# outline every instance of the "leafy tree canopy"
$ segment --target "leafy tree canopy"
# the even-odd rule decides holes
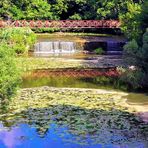
[[[140,4],[144,2],[141,0],[89,0],[16,0],[4,0],[0,2],[0,18],[3,19],[10,19],[8,18],[15,19],[118,19],[120,14],[124,14],[128,9],[130,3]],[[143,7],[143,11],[147,11],[147,6]]]

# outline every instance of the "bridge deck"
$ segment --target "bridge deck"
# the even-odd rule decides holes
[[[0,26],[1,28],[8,27],[22,27],[39,28],[120,28],[120,22],[116,20],[61,20],[57,21],[53,20],[36,20],[38,21],[30,20],[31,21],[23,20],[7,21],[1,20],[0,22]]]

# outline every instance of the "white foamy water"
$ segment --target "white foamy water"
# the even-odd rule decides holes
[[[74,53],[76,50],[76,46],[74,42],[68,42],[58,41],[60,42],[56,41],[52,41],[48,42],[40,42],[35,45],[35,52],[34,50],[35,55],[46,54],[57,54]]]

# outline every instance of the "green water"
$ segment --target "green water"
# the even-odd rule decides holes
[[[97,89],[114,90],[115,90],[120,92],[122,88],[123,89],[125,89],[125,86],[120,87],[121,89],[117,89],[117,87],[115,81],[114,83],[115,79],[108,79],[104,77],[88,78],[70,77],[58,76],[60,77],[54,76],[43,77],[45,76],[41,77],[27,77],[23,79],[22,88],[31,88],[45,86],[55,87],[62,88],[82,88]],[[129,104],[140,105],[148,105],[148,95],[145,93],[131,93],[133,92],[129,93],[128,92],[127,101]]]
[[[57,77],[53,76],[49,76],[47,77],[38,77],[40,78],[33,77],[35,78],[31,77],[32,78],[28,77],[23,79],[22,88],[29,88],[45,86],[56,87],[60,87],[60,88],[64,87],[71,88],[95,88],[95,89],[99,88],[103,88],[108,89],[113,87],[109,86],[111,87],[107,86],[106,87],[98,84],[97,83],[97,78],[86,78],[70,77],[62,77],[64,76]]]
[[[127,102],[132,105],[144,105],[142,106],[148,105],[148,94],[146,93],[129,93]]]

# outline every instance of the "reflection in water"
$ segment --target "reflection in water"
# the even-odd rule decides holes
[[[70,76],[70,73],[69,76],[62,76],[58,75],[52,76],[54,75],[44,75],[40,74],[37,76],[35,75],[34,77],[33,75],[25,76],[23,79],[22,88],[30,88],[43,86],[60,87],[77,88],[104,88],[106,89],[113,88],[113,83],[112,85],[113,80],[116,81],[117,79],[113,77],[114,78],[102,77],[86,77],[88,78],[75,76]],[[110,86],[109,88],[109,84],[110,82]]]
[[[29,77],[24,77],[23,79],[22,88],[29,88],[45,86],[56,87],[63,88],[61,87],[68,88],[89,88],[100,89],[113,90],[119,91],[119,88],[125,90],[126,90],[126,85],[118,86],[117,88],[118,80],[117,78],[99,77],[86,78],[82,77],[81,78],[79,77],[56,76],[48,75],[49,76],[39,74],[38,77],[29,75]],[[127,95],[126,97],[129,104],[146,105],[148,104],[148,95],[143,93],[129,93],[128,97]]]
[[[39,148],[44,147],[46,148],[54,146],[54,148],[96,148],[109,147],[116,148],[120,147],[127,148],[147,148],[148,144],[148,140],[147,125],[141,122],[132,114],[119,110],[114,109],[107,111],[100,109],[84,109],[79,107],[67,105],[57,105],[56,106],[50,105],[48,107],[35,109],[36,108],[29,108],[25,111],[21,111],[20,113],[16,113],[11,111],[7,114],[1,114],[0,135],[0,148],[21,148],[32,147]],[[104,106],[108,106],[108,102],[107,105],[104,101]],[[43,104],[41,100],[41,105]]]
[[[33,89],[24,90],[24,91],[20,98],[12,101],[12,105],[8,106],[7,112],[0,112],[0,148],[47,148],[51,147],[58,148],[127,148],[148,148],[148,140],[147,125],[139,120],[136,116],[129,112],[124,108],[120,108],[120,104],[116,104],[115,99],[121,103],[123,102],[114,97],[118,94],[116,94],[107,98],[105,93],[102,98],[101,95],[92,94],[88,91],[82,92],[79,90],[72,92],[67,90],[59,92],[57,90],[49,91],[44,89],[40,91]],[[51,76],[48,80],[46,76],[46,78],[36,79],[31,78],[29,79],[25,79],[23,83],[23,87],[34,87],[46,85],[50,86],[63,87],[70,87],[93,88],[98,88],[98,79],[89,79],[67,78],[69,79],[55,77],[55,79]],[[108,82],[104,79],[104,83]]]
[[[0,132],[0,147],[3,148],[28,148],[32,147],[39,148],[47,148],[51,147],[58,148],[103,148],[101,147],[110,148],[116,148],[120,147],[133,148],[146,148],[146,145],[139,141],[131,143],[128,142],[124,144],[113,144],[110,142],[107,144],[95,144],[91,145],[92,141],[89,136],[86,136],[85,139],[80,137],[79,138],[80,142],[81,140],[81,144],[74,143],[77,138],[76,136],[69,133],[68,133],[66,128],[58,127],[55,125],[54,124],[50,125],[50,128],[46,136],[47,137],[42,138],[38,137],[38,136],[34,128],[30,128],[28,125],[24,124],[20,124],[17,128],[12,128],[11,131],[4,131]],[[115,139],[120,141],[120,138],[124,138],[119,136],[119,137],[114,136],[111,138],[115,140]],[[88,140],[87,141],[89,145],[83,143],[84,140]]]
[[[19,136],[24,134],[24,131],[23,133],[22,129],[16,127],[11,129],[4,128],[2,124],[0,124],[0,147],[12,148],[16,146],[21,144],[21,141],[17,140],[17,136],[18,138]]]

